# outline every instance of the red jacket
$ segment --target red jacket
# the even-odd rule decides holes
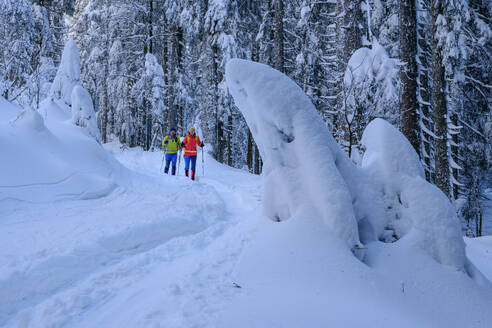
[[[201,142],[199,137],[196,134],[194,138],[189,132],[183,139],[182,141],[182,145],[185,149],[184,154],[184,156],[196,156],[197,154],[197,145],[201,147],[203,147],[203,143]]]

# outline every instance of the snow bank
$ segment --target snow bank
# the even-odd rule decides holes
[[[86,89],[79,85],[76,85],[73,89],[71,94],[72,112],[72,123],[78,126],[86,128],[87,132],[98,141],[101,141],[101,135],[97,123],[96,115],[93,106],[92,98]]]
[[[231,302],[224,308],[217,324],[212,326],[224,328],[275,327],[382,327],[386,328],[443,327],[469,327],[488,328],[492,319],[492,288],[490,284],[478,285],[462,272],[439,264],[424,252],[403,240],[396,243],[372,243],[368,245],[364,261],[366,265],[355,259],[340,240],[331,237],[327,227],[314,217],[306,216],[277,223],[257,217],[250,218],[257,227],[251,241],[245,246],[229,280],[239,285]],[[492,248],[490,242],[487,249],[480,244],[475,255],[485,267],[491,268],[491,256],[484,257]]]
[[[0,115],[0,151],[2,155],[2,160],[0,164],[0,202],[11,199],[33,202],[45,202],[66,199],[77,199],[98,198],[106,195],[120,185],[125,185],[129,183],[125,176],[123,167],[117,162],[91,137],[83,129],[72,124],[68,115],[70,109],[61,102],[54,102],[47,100],[41,103],[40,113],[50,113],[46,120],[37,112],[29,110],[23,111],[18,107],[0,98],[0,113],[9,113]]]
[[[440,191],[423,179],[424,175],[418,156],[403,135],[386,121],[377,119],[370,123],[364,133],[362,143],[366,150],[362,162],[362,167],[356,167],[339,147],[309,99],[296,84],[283,74],[265,65],[235,58],[226,65],[227,84],[236,104],[243,114],[257,143],[264,163],[263,174],[264,183],[263,198],[264,213],[273,220],[281,221],[296,216],[310,215],[322,219],[332,232],[346,242],[349,247],[378,240],[392,242],[404,237],[410,239],[440,263],[464,270],[465,254],[459,224],[452,205]]]
[[[71,104],[72,89],[78,84],[80,84],[80,58],[78,48],[74,40],[69,40],[66,44],[63,51],[61,61],[56,75],[48,95],[53,99],[60,99],[70,106]]]
[[[122,166],[102,148],[99,142],[101,138],[91,98],[88,92],[80,84],[80,60],[77,46],[73,40],[69,40],[65,46],[58,71],[50,91],[50,97],[42,101],[38,113],[30,110],[24,111],[0,98],[0,148],[2,155],[2,162],[0,166],[0,200],[13,199],[34,202],[45,202],[64,199],[85,199],[105,196],[118,186],[127,185],[129,181]]]
[[[338,168],[351,165],[338,146],[309,99],[296,84],[283,74],[265,65],[243,60],[233,59],[226,65],[226,78],[229,89],[246,120],[257,143],[264,163],[263,170],[264,183],[263,198],[264,213],[273,220],[284,220],[308,208],[314,209],[314,214],[326,223],[332,231],[351,247],[359,244],[357,224],[353,210],[351,194]]]
[[[397,129],[387,122],[381,119],[375,119],[366,127],[361,142],[365,149],[362,165],[373,178],[374,188],[382,189],[387,207],[393,209],[390,213],[389,224],[393,229],[398,238],[410,238],[414,244],[422,248],[440,263],[463,269],[465,261],[465,246],[461,234],[460,224],[453,206],[445,195],[435,186],[425,181],[423,168],[416,153],[410,143]]]
[[[487,279],[492,283],[492,236],[487,236],[476,238],[465,238],[466,245],[467,255],[472,262]]]

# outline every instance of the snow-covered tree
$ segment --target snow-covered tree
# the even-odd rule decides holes
[[[159,65],[155,56],[147,52],[145,59],[145,67],[141,70],[140,77],[131,90],[131,96],[137,109],[136,124],[138,144],[147,150],[158,145],[164,136],[162,131],[163,121],[163,116],[166,109],[163,102],[165,91],[164,73],[162,67]]]
[[[31,78],[33,85],[32,91],[33,95],[33,108],[39,108],[40,101],[48,96],[49,89],[56,73],[55,60],[58,56],[55,52],[54,44],[53,43],[54,37],[52,29],[50,25],[48,12],[46,8],[37,4],[32,5],[35,27],[34,42],[34,50],[32,62],[33,64],[33,74]]]
[[[35,22],[32,10],[28,0],[4,0],[0,2],[0,96],[10,101],[14,101],[23,104],[30,105],[30,99],[25,99],[24,95],[29,92],[32,87],[32,82],[31,77],[34,71],[32,61],[34,54]]]
[[[352,150],[359,150],[359,143],[365,128],[370,121],[377,117],[384,118],[391,122],[396,123],[395,109],[398,103],[398,87],[397,80],[398,64],[397,60],[390,58],[384,48],[379,43],[375,37],[371,48],[364,47],[356,50],[348,62],[347,69],[344,76],[343,101],[343,115],[339,115],[344,121],[347,138],[342,145],[348,150],[349,156],[358,156]]]
[[[72,123],[78,126],[85,128],[90,135],[100,142],[101,141],[101,137],[99,129],[97,125],[97,120],[93,105],[92,99],[90,95],[85,88],[80,85],[74,85],[71,95],[72,113]]]
[[[458,63],[461,63],[458,81],[460,102],[452,102],[460,105],[455,117],[460,128],[459,138],[457,143],[458,153],[458,163],[461,168],[459,179],[460,184],[459,188],[458,201],[460,212],[463,218],[465,230],[469,235],[478,236],[482,235],[482,230],[485,204],[487,200],[485,196],[485,189],[490,187],[491,165],[492,138],[491,127],[491,114],[492,72],[492,29],[489,19],[492,8],[484,5],[483,1],[469,1],[467,10],[461,11],[462,21],[460,28],[465,34],[461,34],[462,38],[461,48],[466,51],[466,56],[462,56]],[[452,92],[450,96],[456,98]]]
[[[49,91],[49,96],[54,99],[60,99],[68,105],[71,105],[72,97],[72,91],[75,86],[81,83],[80,76],[80,58],[77,45],[74,40],[69,40],[66,44],[63,52],[59,68],[58,67],[57,73]]]

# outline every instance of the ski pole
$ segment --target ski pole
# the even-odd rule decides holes
[[[181,149],[179,149],[178,154],[178,161],[177,172],[178,170],[177,174],[179,177],[180,158],[181,160]]]
[[[203,153],[204,155],[203,151],[203,147],[201,147],[202,155],[202,176],[204,176],[204,158]]]

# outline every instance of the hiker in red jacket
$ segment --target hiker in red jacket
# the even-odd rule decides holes
[[[194,127],[190,127],[187,135],[183,139],[181,145],[184,149],[185,171],[185,175],[189,177],[190,160],[191,162],[191,180],[195,180],[196,165],[197,155],[197,145],[203,148],[204,144],[197,135]]]

